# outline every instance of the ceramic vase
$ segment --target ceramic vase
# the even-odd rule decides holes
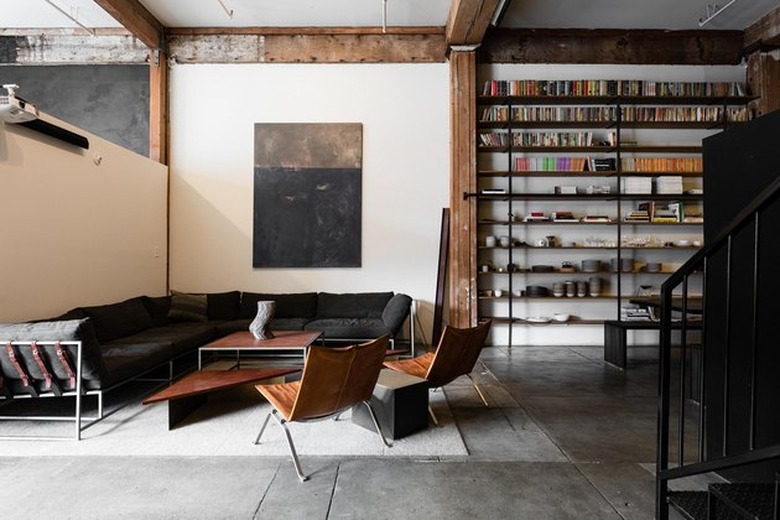
[[[274,318],[275,315],[276,301],[257,301],[257,307],[258,307],[256,316],[249,326],[249,331],[253,334],[256,339],[267,339],[275,337],[270,330],[270,325]]]

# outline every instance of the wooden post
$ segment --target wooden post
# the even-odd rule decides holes
[[[750,105],[755,117],[780,109],[780,61],[768,54],[757,51],[750,55],[748,59],[747,80],[751,95],[760,97]]]
[[[149,103],[150,107],[149,130],[149,157],[163,164],[168,164],[168,102],[169,98],[168,79],[168,66],[166,53],[158,50],[150,51],[150,86]]]
[[[476,191],[476,79],[476,46],[470,46],[463,49],[453,48],[450,54],[451,143],[450,226],[450,259],[449,276],[450,322],[455,327],[474,326],[477,318],[476,258],[476,244],[474,238],[476,227],[476,200],[464,198],[463,193],[472,193]]]

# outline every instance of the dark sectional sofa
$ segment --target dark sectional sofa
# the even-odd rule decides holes
[[[74,393],[73,376],[77,369],[77,346],[68,344],[57,349],[51,342],[81,342],[81,393],[100,393],[141,376],[198,349],[202,345],[232,332],[247,330],[257,311],[257,301],[276,300],[276,314],[271,330],[322,330],[326,340],[360,341],[388,334],[393,338],[398,337],[405,321],[411,316],[412,300],[408,295],[389,292],[341,294],[319,292],[278,294],[231,291],[220,293],[198,294],[177,293],[162,297],[142,296],[111,304],[75,308],[56,318],[35,322],[0,325],[0,396],[8,402],[21,395],[30,396]],[[28,342],[40,342],[36,356]]]

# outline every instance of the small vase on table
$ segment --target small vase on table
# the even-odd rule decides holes
[[[249,330],[256,339],[267,339],[275,337],[270,330],[270,325],[274,318],[276,303],[275,301],[258,301],[257,304],[258,308],[256,316],[249,326]]]

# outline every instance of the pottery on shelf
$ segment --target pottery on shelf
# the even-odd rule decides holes
[[[256,316],[249,326],[249,330],[256,339],[267,339],[275,337],[270,330],[270,325],[275,316],[276,302],[274,301],[258,301],[257,304],[258,309]]]

